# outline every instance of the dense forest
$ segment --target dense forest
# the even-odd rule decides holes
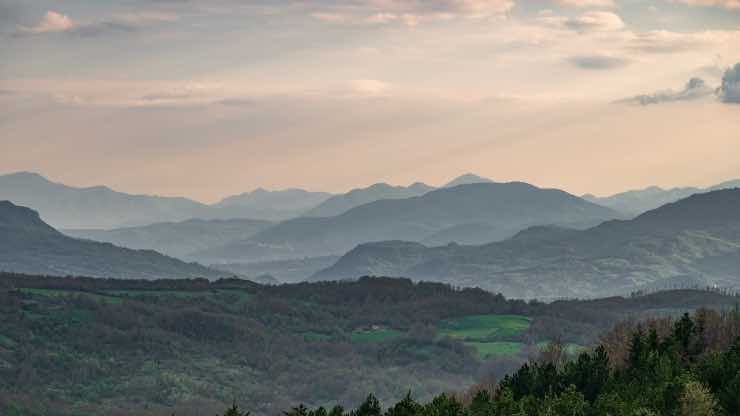
[[[277,414],[300,403],[313,408],[357,405],[371,393],[384,404],[400,400],[409,392],[422,403],[443,394],[495,379],[507,380],[522,365],[538,358],[553,340],[570,357],[608,339],[609,329],[622,322],[611,334],[629,334],[638,319],[659,320],[712,305],[724,322],[736,305],[738,298],[707,290],[686,290],[594,300],[566,300],[549,303],[513,300],[478,289],[460,289],[437,283],[415,283],[410,280],[366,277],[352,282],[305,283],[276,286],[264,286],[235,278],[210,282],[203,279],[145,281],[0,274],[0,414],[57,416],[110,415],[191,415],[216,414],[235,401],[254,415]],[[624,357],[624,349],[607,348],[610,357]],[[531,367],[529,371],[541,371],[539,366]]]
[[[678,320],[665,319],[653,320],[627,328],[623,325],[608,334],[602,345],[570,359],[559,344],[553,343],[541,353],[538,359],[530,361],[498,383],[492,381],[474,386],[463,393],[439,395],[425,405],[415,401],[410,392],[402,399],[384,411],[376,397],[371,395],[355,410],[346,410],[340,406],[310,409],[301,404],[286,412],[285,416],[604,416],[656,416],[665,415],[688,416],[728,416],[740,414],[740,317],[737,310],[727,314],[709,310],[699,310],[692,319],[688,313]],[[235,403],[223,416],[246,416]]]

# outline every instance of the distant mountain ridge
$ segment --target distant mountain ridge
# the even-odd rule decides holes
[[[68,186],[50,181],[39,174],[28,172],[0,175],[0,200],[8,200],[20,205],[30,207],[38,212],[45,221],[57,228],[70,229],[107,229],[148,225],[163,222],[176,222],[195,218],[206,219],[224,219],[243,218],[273,220],[281,220],[297,216],[331,196],[327,193],[297,190],[275,191],[260,190],[227,198],[215,205],[209,205],[181,197],[165,197],[145,195],[134,195],[115,191],[103,186],[83,188]]]
[[[122,228],[107,230],[61,230],[65,234],[73,237],[111,243],[122,247],[154,250],[164,254],[182,259],[197,260],[191,256],[192,253],[228,243],[236,240],[248,238],[272,225],[271,221],[245,219],[213,220],[192,219],[187,221],[159,223],[146,226]]]
[[[272,259],[325,256],[345,252],[358,244],[371,241],[394,240],[422,241],[448,228],[468,224],[487,224],[487,242],[504,239],[529,226],[545,224],[579,227],[587,227],[619,216],[615,211],[588,202],[559,190],[541,189],[528,184],[514,182],[505,184],[495,183],[482,183],[438,189],[413,198],[381,200],[359,206],[337,216],[320,218],[298,218],[277,224],[244,241],[237,242],[239,249],[222,248],[223,252],[232,251],[232,255],[241,253],[245,258],[234,259],[216,252],[200,253],[221,262],[245,260],[253,256],[267,256]],[[463,232],[459,237],[460,242],[465,242]]]
[[[415,182],[407,187],[399,186],[393,186],[386,183],[378,183],[365,188],[354,189],[346,193],[333,196],[318,206],[302,215],[306,217],[327,217],[339,215],[353,208],[369,203],[381,200],[392,199],[404,199],[423,195],[439,188],[428,185],[422,182]],[[471,173],[467,173],[457,177],[441,187],[448,188],[462,185],[466,185],[480,183],[493,183],[492,180]]]
[[[333,194],[322,192],[312,192],[300,189],[291,189],[275,191],[270,191],[260,188],[254,191],[228,197],[213,206],[217,211],[217,218],[254,218],[275,221],[288,219],[300,216],[333,196]]]
[[[484,183],[492,183],[494,182],[490,179],[476,175],[477,174],[468,173],[460,176],[454,179],[448,183],[443,186],[445,188],[456,187],[456,186],[473,184]]]
[[[148,250],[134,250],[117,247],[111,244],[75,239],[64,235],[42,221],[37,212],[25,207],[18,206],[8,201],[0,201],[0,271],[64,276],[69,275],[82,275],[98,277],[125,278],[185,278],[204,277],[208,278],[225,277],[227,273],[219,272],[194,263],[188,263]]]
[[[450,245],[437,247],[427,247],[418,243],[393,241],[361,244],[347,253],[333,266],[315,274],[311,280],[344,279],[367,275],[403,276],[421,280],[443,281],[458,286],[475,286],[514,297],[534,298],[587,297],[628,293],[638,289],[670,287],[676,284],[687,284],[740,288],[740,188],[694,195],[643,214],[632,220],[612,220],[583,231],[549,227],[530,228],[505,241],[477,246]]]
[[[406,187],[389,185],[385,183],[378,183],[366,188],[355,189],[345,194],[337,195],[333,196],[314,208],[303,214],[303,216],[310,217],[329,217],[338,215],[358,206],[379,200],[390,199],[403,199],[422,195],[437,188],[418,182]]]
[[[654,186],[638,190],[632,190],[605,197],[597,197],[591,194],[583,195],[582,198],[594,203],[611,208],[626,214],[636,215],[659,207],[668,203],[674,202],[694,194],[717,190],[736,188],[740,187],[740,180],[730,180],[717,185],[706,188],[690,187],[685,187],[666,189]]]

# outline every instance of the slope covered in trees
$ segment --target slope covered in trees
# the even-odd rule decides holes
[[[441,394],[425,404],[415,401],[410,391],[403,399],[385,409],[373,394],[352,411],[338,406],[328,409],[322,407],[311,409],[301,404],[286,412],[286,416],[422,416],[436,415],[457,416],[602,416],[612,415],[639,416],[675,415],[680,416],[728,416],[740,414],[740,313],[736,310],[730,313],[700,310],[692,317],[687,313],[677,320],[661,319],[635,325],[623,325],[607,335],[602,344],[573,358],[569,358],[558,344],[551,344],[536,360],[532,360],[497,383],[491,381],[475,386],[460,394]],[[226,415],[242,414],[235,403]]]
[[[461,390],[492,375],[501,378],[535,355],[550,340],[557,339],[577,349],[597,344],[602,333],[629,316],[645,318],[672,315],[708,306],[731,310],[738,298],[708,291],[663,292],[642,296],[584,301],[561,301],[550,304],[512,300],[477,289],[455,289],[439,283],[414,283],[406,279],[366,278],[353,282],[307,283],[265,287],[248,281],[229,279],[210,282],[204,279],[146,281],[0,274],[0,397],[0,414],[40,415],[200,415],[221,412],[235,399],[255,414],[271,416],[302,402],[310,406],[355,405],[372,392],[384,403],[393,403],[410,390],[418,400],[430,400],[441,393]]]

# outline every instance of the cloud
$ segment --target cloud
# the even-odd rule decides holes
[[[29,34],[38,34],[58,32],[66,32],[74,29],[78,26],[72,19],[65,15],[52,11],[47,11],[43,18],[36,25],[30,26],[18,26],[18,33]]]
[[[538,19],[540,22],[552,27],[577,31],[579,32],[602,31],[617,31],[623,29],[625,25],[621,17],[614,13],[603,11],[590,11],[575,17],[556,16],[549,14],[544,14]]]
[[[673,53],[692,50],[701,49],[711,44],[721,42],[727,37],[727,33],[715,32],[681,33],[662,30],[655,30],[646,32],[636,33],[634,37],[628,43],[627,48],[640,52],[655,54]]]
[[[83,36],[92,36],[110,32],[122,31],[129,32],[137,30],[155,23],[170,22],[178,20],[177,16],[163,13],[153,12],[118,14],[104,20],[85,22],[77,22],[68,16],[54,11],[47,11],[43,18],[37,24],[30,26],[18,25],[16,32],[16,36],[49,34],[54,33],[68,33]]]
[[[330,7],[325,7],[311,13],[311,16],[328,23],[380,24],[399,23],[409,26],[415,26],[424,21],[446,20],[459,17],[478,18],[504,14],[512,9],[516,3],[512,0],[437,0],[429,1],[407,0],[360,0],[349,5],[337,5]]]
[[[561,6],[586,8],[587,7],[601,7],[612,8],[616,6],[613,0],[555,0],[555,4],[556,3]]]
[[[719,97],[722,102],[729,103],[740,103],[740,63],[737,63],[734,67],[727,69],[722,79],[722,83],[719,89]]]
[[[593,70],[606,70],[618,68],[628,65],[630,61],[624,58],[606,55],[579,55],[568,58],[568,61],[574,65],[582,69]]]
[[[620,100],[621,103],[628,103],[639,104],[644,106],[653,104],[657,104],[681,101],[689,101],[698,99],[713,95],[716,91],[707,85],[703,79],[699,78],[691,78],[682,90],[678,91],[668,90],[645,95],[641,95],[623,100]]]
[[[668,0],[673,3],[678,3],[685,4],[691,6],[699,6],[716,7],[720,7],[730,9],[740,9],[740,0]]]
[[[384,95],[389,91],[390,87],[387,83],[378,80],[370,79],[358,79],[356,80],[349,81],[345,87],[345,93],[350,96],[371,97],[379,97]]]
[[[345,17],[341,14],[335,13],[330,13],[316,12],[311,14],[311,17],[325,22],[334,23],[340,23],[345,21]]]

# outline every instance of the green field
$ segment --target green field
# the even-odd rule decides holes
[[[450,337],[461,339],[466,345],[476,348],[480,357],[484,359],[490,356],[509,356],[517,354],[523,349],[525,344],[518,342],[517,338],[527,331],[531,324],[531,318],[517,315],[472,315],[459,318],[440,321],[437,327],[439,337]]]
[[[113,304],[119,304],[123,301],[115,296],[110,296],[87,292],[81,291],[49,289],[41,289],[23,288],[19,290],[24,293],[30,294],[36,296],[41,296],[55,298],[59,298],[77,296],[85,296],[101,302],[105,302]]]
[[[312,331],[308,331],[303,333],[304,340],[311,342],[325,342],[329,341],[333,339],[332,335]]]
[[[147,290],[107,290],[103,292],[113,296],[134,298],[143,297],[171,297],[181,299],[187,299],[209,297],[216,296],[221,294],[236,295],[240,301],[246,301],[252,298],[254,294],[238,289],[221,289],[205,291],[170,290],[162,290],[151,289]]]
[[[527,331],[531,324],[531,318],[517,315],[473,315],[460,318],[441,321],[438,325],[438,334],[441,336],[447,336],[457,338],[461,338],[467,341],[476,342],[500,340],[518,336]]]
[[[354,342],[380,342],[396,338],[402,336],[404,333],[400,331],[392,329],[380,329],[378,330],[357,330],[352,332],[350,339]]]
[[[107,290],[103,292],[112,296],[125,297],[129,297],[133,298],[140,297],[173,297],[183,299],[189,299],[195,297],[201,297],[205,295],[205,292],[204,292],[169,290]]]
[[[10,338],[4,335],[0,334],[0,347],[8,348],[11,349],[17,346],[17,342]]]

